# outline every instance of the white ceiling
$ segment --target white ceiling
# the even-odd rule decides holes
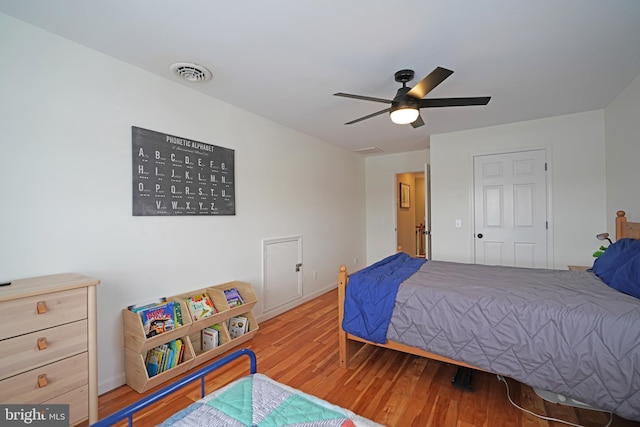
[[[351,150],[377,146],[389,154],[427,148],[430,135],[604,108],[616,95],[640,73],[640,0],[267,0],[229,1],[207,0],[0,0],[0,11],[118,59],[304,133]],[[409,125],[394,125],[385,114],[349,126],[346,122],[388,107],[384,104],[332,96],[335,91],[391,99],[401,85],[393,80],[395,71],[408,68],[416,71],[415,83],[439,65],[455,73],[425,97],[492,96],[488,106],[440,108],[421,110],[426,126],[414,129]],[[181,82],[168,68],[173,62],[193,62],[211,69],[214,80],[204,83]]]

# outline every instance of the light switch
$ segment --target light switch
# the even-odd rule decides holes
[[[457,228],[461,228],[461,221],[460,219],[456,219],[455,222],[455,227]]]

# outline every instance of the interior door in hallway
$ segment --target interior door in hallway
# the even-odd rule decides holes
[[[482,264],[544,268],[548,266],[547,255],[547,209],[548,199],[547,195],[546,150],[536,150],[488,155],[474,156],[474,215],[475,263]]]

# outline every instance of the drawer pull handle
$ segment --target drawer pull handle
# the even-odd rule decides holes
[[[45,337],[38,338],[37,343],[37,345],[39,350],[43,350],[47,348],[47,342]]]
[[[42,374],[38,376],[38,387],[41,388],[42,388],[48,385],[47,381],[46,374]]]
[[[37,304],[37,313],[39,314],[43,314],[47,312],[46,302],[44,301],[39,301]]]

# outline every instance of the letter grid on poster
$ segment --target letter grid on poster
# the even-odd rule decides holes
[[[133,216],[225,215],[235,215],[234,156],[234,150],[140,128],[133,126],[132,130],[133,178]]]

